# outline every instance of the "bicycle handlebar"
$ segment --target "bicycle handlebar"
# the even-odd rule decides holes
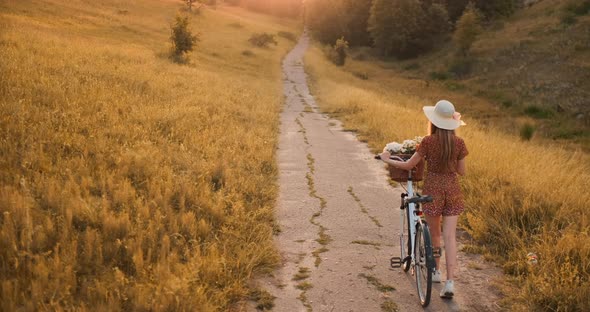
[[[390,158],[391,160],[404,161],[401,157],[397,156],[390,156]],[[381,160],[381,156],[379,155],[375,155],[374,158],[378,160]]]

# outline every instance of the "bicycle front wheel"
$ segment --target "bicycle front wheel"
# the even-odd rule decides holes
[[[428,306],[430,301],[432,285],[432,276],[433,270],[432,266],[429,262],[433,257],[432,252],[431,239],[428,227],[426,223],[416,225],[415,248],[415,262],[414,266],[417,289],[422,307]]]

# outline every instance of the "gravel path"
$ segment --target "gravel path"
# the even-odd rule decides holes
[[[309,43],[305,34],[296,46],[286,57],[283,63],[286,102],[281,118],[281,133],[278,153],[280,193],[276,212],[281,232],[275,239],[283,258],[283,266],[276,271],[273,278],[261,281],[264,287],[276,297],[273,311],[423,311],[418,302],[413,275],[389,267],[389,258],[398,254],[399,200],[401,189],[389,186],[383,164],[374,160],[366,144],[360,143],[353,133],[343,131],[340,122],[319,112],[313,97],[309,91],[303,66],[303,57]],[[437,296],[442,284],[434,284],[431,304],[425,311],[473,311],[498,310],[494,303],[498,296],[488,294],[491,272],[497,276],[497,270],[475,257],[461,254],[456,299],[444,301]]]

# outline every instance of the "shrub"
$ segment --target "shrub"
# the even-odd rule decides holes
[[[266,47],[270,44],[273,43],[271,44],[277,45],[278,44],[274,37],[274,35],[266,33],[255,33],[250,37],[248,41],[252,44],[258,47]]]
[[[480,24],[480,15],[479,13],[473,4],[467,6],[465,11],[457,23],[456,29],[453,36],[453,40],[456,46],[459,53],[463,55],[467,55],[473,44],[477,39],[477,38],[482,31],[482,28]]]
[[[338,66],[344,65],[347,57],[348,42],[342,37],[337,40],[334,46],[326,46],[323,51],[327,58],[333,63]]]
[[[358,78],[362,80],[368,80],[369,78],[367,73],[365,72],[353,72],[353,75]]]
[[[174,24],[171,25],[172,33],[170,38],[172,42],[172,46],[171,57],[175,62],[182,63],[186,61],[186,53],[192,51],[194,46],[199,40],[198,36],[193,34],[188,28],[189,20],[186,16],[177,15]]]
[[[590,13],[590,0],[586,0],[584,1],[570,1],[565,7],[565,11],[570,13],[574,15],[581,16]]]
[[[251,57],[249,56],[254,56],[254,53],[252,51],[248,50],[243,50],[241,54],[245,56]]]
[[[334,54],[334,58],[333,61],[336,65],[341,66],[345,64],[345,61],[347,56],[348,42],[342,37],[338,39],[333,47]]]
[[[368,30],[374,42],[374,46],[385,56],[396,56],[400,58],[410,58],[429,50],[433,46],[434,42],[447,32],[449,28],[448,18],[448,14],[445,8],[438,4],[432,4],[428,5],[418,0],[400,0],[396,1],[386,0],[375,0],[371,8],[371,13],[368,22]]]
[[[444,84],[447,89],[452,91],[463,90],[465,89],[465,85],[462,84],[454,81],[449,81]]]
[[[472,58],[466,57],[461,57],[459,58],[455,58],[449,67],[448,72],[453,74],[454,76],[459,78],[463,78],[470,74],[471,73],[474,61]]]
[[[577,17],[569,13],[562,16],[560,22],[564,25],[568,26],[577,23]]]
[[[543,118],[548,118],[552,116],[552,112],[549,110],[541,108],[535,105],[529,105],[524,109],[524,113],[534,118],[542,119]]]
[[[561,24],[568,26],[572,25],[577,23],[578,19],[577,18],[578,16],[582,16],[590,13],[590,0],[580,1],[575,1],[571,0],[562,8],[562,15],[560,19]]]
[[[530,123],[526,123],[521,127],[520,132],[520,136],[522,140],[528,141],[532,138],[535,131],[535,127],[531,124]]]
[[[279,31],[278,34],[278,36],[282,37],[288,40],[295,42],[297,39],[296,35],[290,32],[284,31]]]
[[[434,80],[445,80],[449,79],[449,77],[448,73],[444,72],[440,72],[434,71],[435,72],[430,72],[430,78]]]
[[[305,0],[305,22],[316,39],[325,44],[331,44],[343,35],[348,40],[350,44],[355,46],[364,45],[370,45],[370,38],[367,29],[367,23],[372,0],[349,0],[345,1],[339,0]]]
[[[364,53],[359,53],[357,54],[352,56],[352,59],[360,61],[363,61],[368,59],[367,55]]]
[[[492,1],[488,0],[477,0],[476,3],[477,8],[488,18],[492,18],[502,16],[510,16],[515,10],[517,5],[515,0],[496,0]]]
[[[416,62],[408,64],[403,67],[404,70],[416,70],[420,68],[421,67],[419,63],[414,63]]]

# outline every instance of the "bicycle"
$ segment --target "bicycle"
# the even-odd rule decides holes
[[[420,203],[432,202],[432,197],[428,195],[424,196],[414,192],[412,174],[412,169],[408,173],[406,192],[401,194],[401,226],[399,235],[400,239],[400,257],[392,257],[389,265],[393,268],[402,268],[406,273],[411,269],[411,273],[415,276],[417,290],[422,307],[427,307],[430,302],[432,287],[432,276],[436,268],[435,258],[431,242],[431,238],[428,224],[423,218],[423,214],[420,208]],[[389,159],[404,161],[401,157],[393,156]],[[381,159],[378,154],[375,159]]]

